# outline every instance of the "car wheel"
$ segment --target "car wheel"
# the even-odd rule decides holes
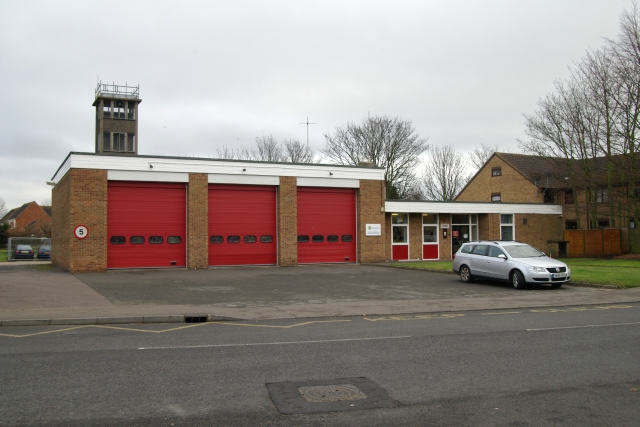
[[[516,270],[512,272],[511,278],[511,282],[514,288],[517,289],[523,289],[525,286],[525,281],[523,275],[519,270]]]
[[[471,282],[473,281],[473,277],[469,268],[465,265],[462,265],[460,269],[460,277],[462,282],[467,283]]]
[[[552,283],[551,286],[553,288],[560,288],[562,285],[562,283]]]

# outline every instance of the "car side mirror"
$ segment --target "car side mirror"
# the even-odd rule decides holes
[[[498,258],[505,260],[507,260],[507,258],[504,254],[500,254],[499,253]]]

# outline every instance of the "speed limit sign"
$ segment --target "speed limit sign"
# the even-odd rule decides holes
[[[87,238],[88,232],[87,227],[83,225],[78,225],[75,229],[74,231],[75,235],[78,239],[84,239],[86,236]]]

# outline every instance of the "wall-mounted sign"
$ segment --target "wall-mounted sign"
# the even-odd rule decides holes
[[[366,224],[366,231],[365,235],[368,236],[381,236],[381,224]]]
[[[457,230],[453,230],[455,231],[452,231],[452,237],[459,237],[459,232]]]
[[[88,234],[88,230],[86,226],[82,225],[79,225],[75,228],[74,232],[75,236],[79,239],[84,239]]]
[[[441,225],[440,223],[440,227],[443,229],[447,229],[450,228],[450,224],[446,224],[442,223]]]

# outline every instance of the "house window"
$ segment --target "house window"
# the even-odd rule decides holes
[[[500,214],[500,220],[501,240],[511,241],[514,240],[514,225],[513,214]]]
[[[629,228],[634,229],[636,228],[636,222],[634,218],[630,218],[632,219],[629,219]]]
[[[496,176],[502,176],[501,169],[501,167],[494,167],[493,166],[491,175],[495,177]]]
[[[566,221],[565,224],[565,229],[568,230],[574,230],[578,229],[578,226],[577,221]]]
[[[111,101],[109,100],[103,100],[103,118],[111,118]]]
[[[574,202],[574,195],[572,190],[567,190],[569,191],[565,191],[564,196],[564,204],[573,204]]]
[[[8,221],[10,226],[10,228],[11,228],[15,229],[16,227],[16,220],[14,219],[12,219]]]
[[[501,202],[501,193],[492,193],[491,196],[491,202]]]
[[[135,134],[127,134],[127,152],[135,152]]]
[[[135,120],[135,116],[136,104],[135,102],[128,102],[127,105],[128,105],[128,109],[127,114],[128,112],[127,119],[130,120]]]
[[[113,115],[115,119],[125,119],[125,102],[120,100],[118,100],[114,102]]]
[[[433,214],[423,214],[423,243],[438,243],[438,214],[431,213]]]
[[[528,220],[527,218],[523,218],[522,221],[523,225],[527,225],[528,224]]]
[[[601,189],[596,191],[596,203],[601,204],[607,203],[609,202],[608,195],[608,190],[606,189]]]
[[[548,189],[545,189],[544,196],[544,203],[556,203],[555,194],[551,193]]]
[[[604,228],[609,227],[609,220],[607,219],[599,219],[598,222],[598,227],[600,228]]]
[[[126,135],[125,133],[112,133],[112,151],[117,152],[124,152],[126,151],[126,147],[125,143]]]

